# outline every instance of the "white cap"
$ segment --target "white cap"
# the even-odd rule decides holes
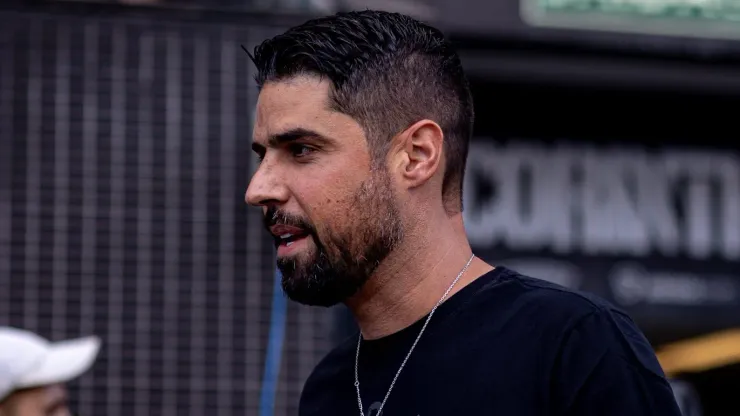
[[[95,336],[53,343],[29,331],[8,327],[0,327],[0,401],[16,390],[69,382],[85,373],[93,364],[100,348],[100,340]]]

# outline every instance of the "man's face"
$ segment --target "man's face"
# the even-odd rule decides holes
[[[5,399],[0,407],[0,416],[69,416],[70,414],[67,404],[67,398],[66,389],[61,385],[44,386],[15,392]]]
[[[373,164],[362,127],[349,116],[330,110],[328,103],[330,84],[317,78],[302,76],[283,81],[267,83],[261,90],[257,107],[252,149],[261,157],[261,162],[249,185],[246,195],[247,203],[262,207],[266,226],[276,241],[278,266],[283,276],[283,289],[292,300],[309,305],[332,306],[355,294],[377,267],[402,239],[403,230],[390,177],[384,163]]]

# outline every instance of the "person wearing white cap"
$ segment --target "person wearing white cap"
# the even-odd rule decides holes
[[[82,375],[93,365],[100,348],[100,339],[94,336],[57,342],[51,342],[29,331],[10,327],[0,327],[0,416],[65,416],[70,414],[67,404],[67,396],[64,384]]]

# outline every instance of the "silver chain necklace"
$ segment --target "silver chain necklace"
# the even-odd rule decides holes
[[[468,268],[475,256],[473,254],[466,264],[437,303],[432,309],[414,342],[394,377],[386,394],[376,415],[380,416],[387,400],[401,372],[420,339],[430,320],[436,309],[440,306],[458,281]],[[363,410],[363,406],[360,391],[360,385],[358,373],[360,346],[362,339],[362,333],[360,333],[357,345],[354,372],[355,381],[354,385],[356,388],[358,403],[361,416],[365,416]]]

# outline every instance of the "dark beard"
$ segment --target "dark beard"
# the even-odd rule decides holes
[[[299,227],[307,231],[315,246],[313,253],[278,259],[277,265],[282,275],[282,286],[287,296],[292,300],[306,305],[330,307],[344,301],[358,292],[386,257],[395,249],[402,239],[403,231],[388,177],[383,173],[377,173],[372,179],[363,184],[356,194],[351,208],[348,213],[348,221],[341,232],[330,230],[323,241],[319,238],[315,228],[303,219],[283,214],[272,208],[265,214],[266,225],[283,224]]]

